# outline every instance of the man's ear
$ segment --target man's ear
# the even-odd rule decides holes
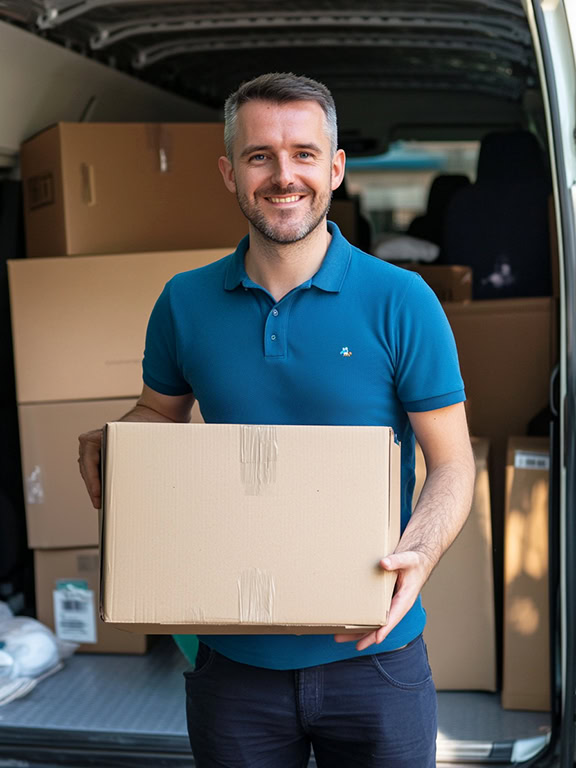
[[[218,166],[223,178],[225,186],[230,192],[235,193],[236,189],[235,176],[232,164],[226,156],[221,156],[218,161]]]
[[[332,162],[332,185],[331,187],[333,191],[339,187],[343,180],[345,171],[346,157],[344,150],[338,149],[335,153]]]

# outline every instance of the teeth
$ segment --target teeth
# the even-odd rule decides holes
[[[271,197],[269,198],[271,202],[276,203],[289,203],[298,201],[301,197],[298,195],[293,195],[295,196],[285,197]]]

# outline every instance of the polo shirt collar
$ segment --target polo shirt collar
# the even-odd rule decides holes
[[[302,287],[314,286],[324,291],[338,293],[342,288],[351,258],[351,246],[341,233],[337,225],[328,220],[328,230],[332,235],[332,239],[324,259],[317,273],[309,280],[304,283]],[[224,284],[225,290],[232,291],[240,285],[247,287],[256,287],[246,273],[244,263],[246,253],[249,247],[249,236],[247,235],[239,243],[228,264]]]

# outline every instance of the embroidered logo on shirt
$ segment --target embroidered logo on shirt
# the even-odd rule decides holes
[[[350,351],[348,347],[343,347],[341,351],[340,350],[340,355],[346,357],[350,357],[352,356],[352,352]]]

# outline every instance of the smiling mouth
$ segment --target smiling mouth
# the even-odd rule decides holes
[[[277,204],[281,204],[298,202],[304,196],[300,195],[292,195],[288,196],[281,196],[283,197],[276,196],[272,196],[265,198],[270,202]]]

